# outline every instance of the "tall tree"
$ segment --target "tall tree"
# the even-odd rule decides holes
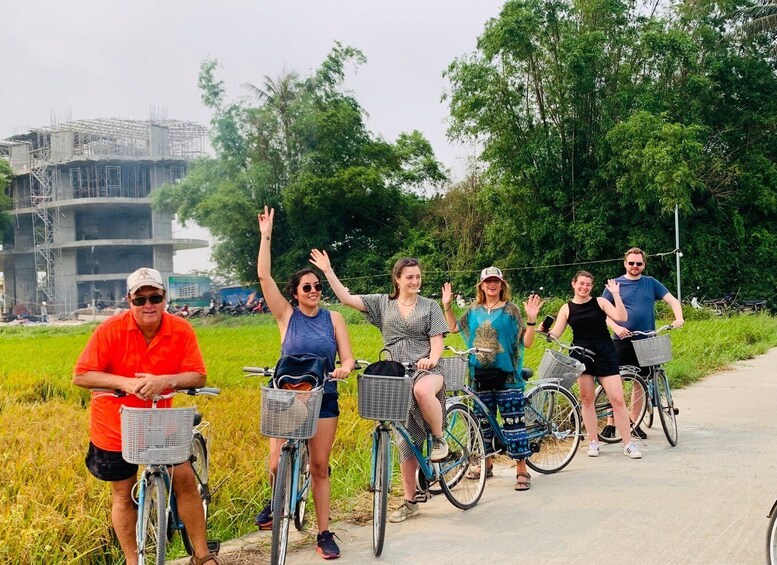
[[[661,11],[627,0],[509,0],[498,17],[488,22],[473,54],[455,60],[447,70],[453,137],[480,140],[490,198],[480,200],[491,219],[484,246],[492,261],[515,267],[577,263],[619,257],[625,247],[636,244],[652,252],[674,249],[672,209],[680,208],[685,277],[689,284],[704,286],[709,294],[745,288],[750,292],[774,293],[775,275],[762,273],[754,279],[751,256],[775,258],[772,236],[777,225],[773,171],[777,114],[773,93],[777,80],[768,42],[730,33],[738,0],[667,3]],[[537,278],[553,279],[556,290],[564,290],[575,265],[563,270],[525,271],[513,278],[523,289],[537,286]],[[671,275],[673,261],[651,263],[651,272],[662,278]],[[621,270],[618,262],[597,269],[608,276]],[[709,262],[710,251],[722,260]]]
[[[182,183],[162,187],[154,196],[156,205],[174,209],[183,221],[192,220],[209,229],[217,241],[213,256],[220,269],[245,281],[254,280],[258,232],[255,214],[266,204],[279,208],[273,254],[280,273],[288,274],[306,265],[311,246],[333,249],[333,264],[351,276],[386,271],[386,263],[402,246],[422,213],[417,188],[442,183],[446,178],[427,140],[417,131],[400,135],[394,144],[376,137],[366,129],[364,109],[344,86],[347,66],[366,63],[363,53],[351,47],[336,44],[319,68],[306,78],[288,71],[275,80],[265,77],[263,87],[247,86],[255,96],[255,103],[226,101],[222,82],[216,76],[217,62],[204,61],[199,79],[204,103],[213,110],[212,135],[217,157],[196,161]]]

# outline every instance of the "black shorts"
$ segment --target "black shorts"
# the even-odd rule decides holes
[[[650,373],[649,367],[641,367],[636,356],[631,338],[624,339],[614,340],[618,359],[620,366],[629,365],[639,367],[640,371],[639,374],[647,379]]]
[[[113,482],[125,480],[137,476],[138,465],[129,463],[123,459],[121,452],[109,451],[101,449],[90,442],[85,461],[87,468],[93,476],[100,480]]]
[[[123,459],[121,452],[104,450],[96,446],[90,441],[85,461],[87,468],[93,476],[100,480],[111,482],[125,480],[137,476],[139,465],[129,463]]]
[[[584,374],[600,377],[619,375],[619,365],[615,346],[612,340],[607,340],[591,343],[573,343],[576,345],[584,347],[595,353],[592,359],[577,351],[572,352],[571,356],[585,364],[585,369]]]

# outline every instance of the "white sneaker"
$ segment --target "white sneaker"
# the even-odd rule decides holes
[[[631,442],[624,447],[623,453],[633,459],[641,459],[642,455],[638,448],[634,442]]]
[[[599,455],[599,443],[596,441],[591,441],[588,448],[587,455],[590,457],[598,457]]]

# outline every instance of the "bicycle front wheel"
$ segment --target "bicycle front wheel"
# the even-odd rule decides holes
[[[144,474],[140,487],[141,491],[138,496],[140,505],[138,516],[137,536],[138,556],[139,565],[162,565],[165,561],[167,534],[167,525],[166,490],[163,477],[157,473]]]
[[[288,449],[283,449],[280,458],[277,472],[274,483],[274,488],[272,500],[273,518],[271,553],[271,565],[284,565],[287,551],[289,528],[293,510],[292,506],[291,495],[293,481],[292,472],[292,452]]]
[[[775,502],[769,514],[769,524],[766,539],[766,549],[767,565],[777,565],[777,502]]]
[[[192,438],[192,454],[190,459],[197,483],[198,490],[202,503],[205,523],[207,528],[208,509],[210,501],[210,494],[208,485],[209,473],[209,464],[206,440],[198,431]],[[187,554],[194,555],[194,549],[185,526],[185,524],[181,530],[182,541]]]
[[[373,551],[375,556],[380,556],[384,545],[388,502],[388,494],[391,487],[390,480],[391,467],[390,462],[390,439],[388,430],[381,429],[375,432],[374,437],[375,446],[373,470],[374,474],[373,495]]]
[[[474,507],[480,499],[485,488],[486,472],[481,472],[479,478],[475,480],[465,479],[468,469],[476,467],[486,470],[486,456],[483,435],[477,419],[467,406],[461,404],[456,404],[447,409],[447,425],[444,436],[448,444],[449,454],[447,458],[439,463],[440,475],[439,484],[447,499],[456,507],[464,510]]]
[[[581,440],[581,415],[576,398],[565,388],[552,384],[540,384],[530,390],[526,396],[525,419],[529,443],[532,453],[526,460],[528,466],[539,473],[548,474],[558,472],[570,463],[577,451]]]
[[[305,522],[306,510],[306,506],[310,493],[310,488],[311,484],[310,479],[309,451],[308,442],[304,441],[298,450],[299,464],[299,471],[297,475],[297,499],[294,508],[294,523],[297,530],[302,532]]]
[[[663,370],[658,370],[655,375],[654,382],[658,399],[658,409],[659,417],[667,439],[671,446],[676,446],[678,441],[678,430],[674,404],[671,396],[671,392],[667,375]]]
[[[640,425],[645,416],[647,405],[647,385],[641,376],[631,373],[625,373],[621,375],[624,399],[629,417],[634,423],[634,427]],[[600,385],[596,388],[595,407],[597,417],[598,437],[599,441],[612,444],[621,442],[622,438],[614,423],[612,406],[602,386]],[[608,433],[603,433],[608,425]],[[632,417],[633,412],[637,414],[636,418]]]

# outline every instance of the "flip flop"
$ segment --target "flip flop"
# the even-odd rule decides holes
[[[517,479],[515,487],[515,491],[522,491],[529,490],[531,486],[531,476],[527,473],[517,473],[516,478]]]
[[[479,480],[481,475],[481,470],[479,466],[472,468],[466,475],[466,478],[472,480]],[[487,468],[486,478],[490,478],[493,477],[493,465]]]

